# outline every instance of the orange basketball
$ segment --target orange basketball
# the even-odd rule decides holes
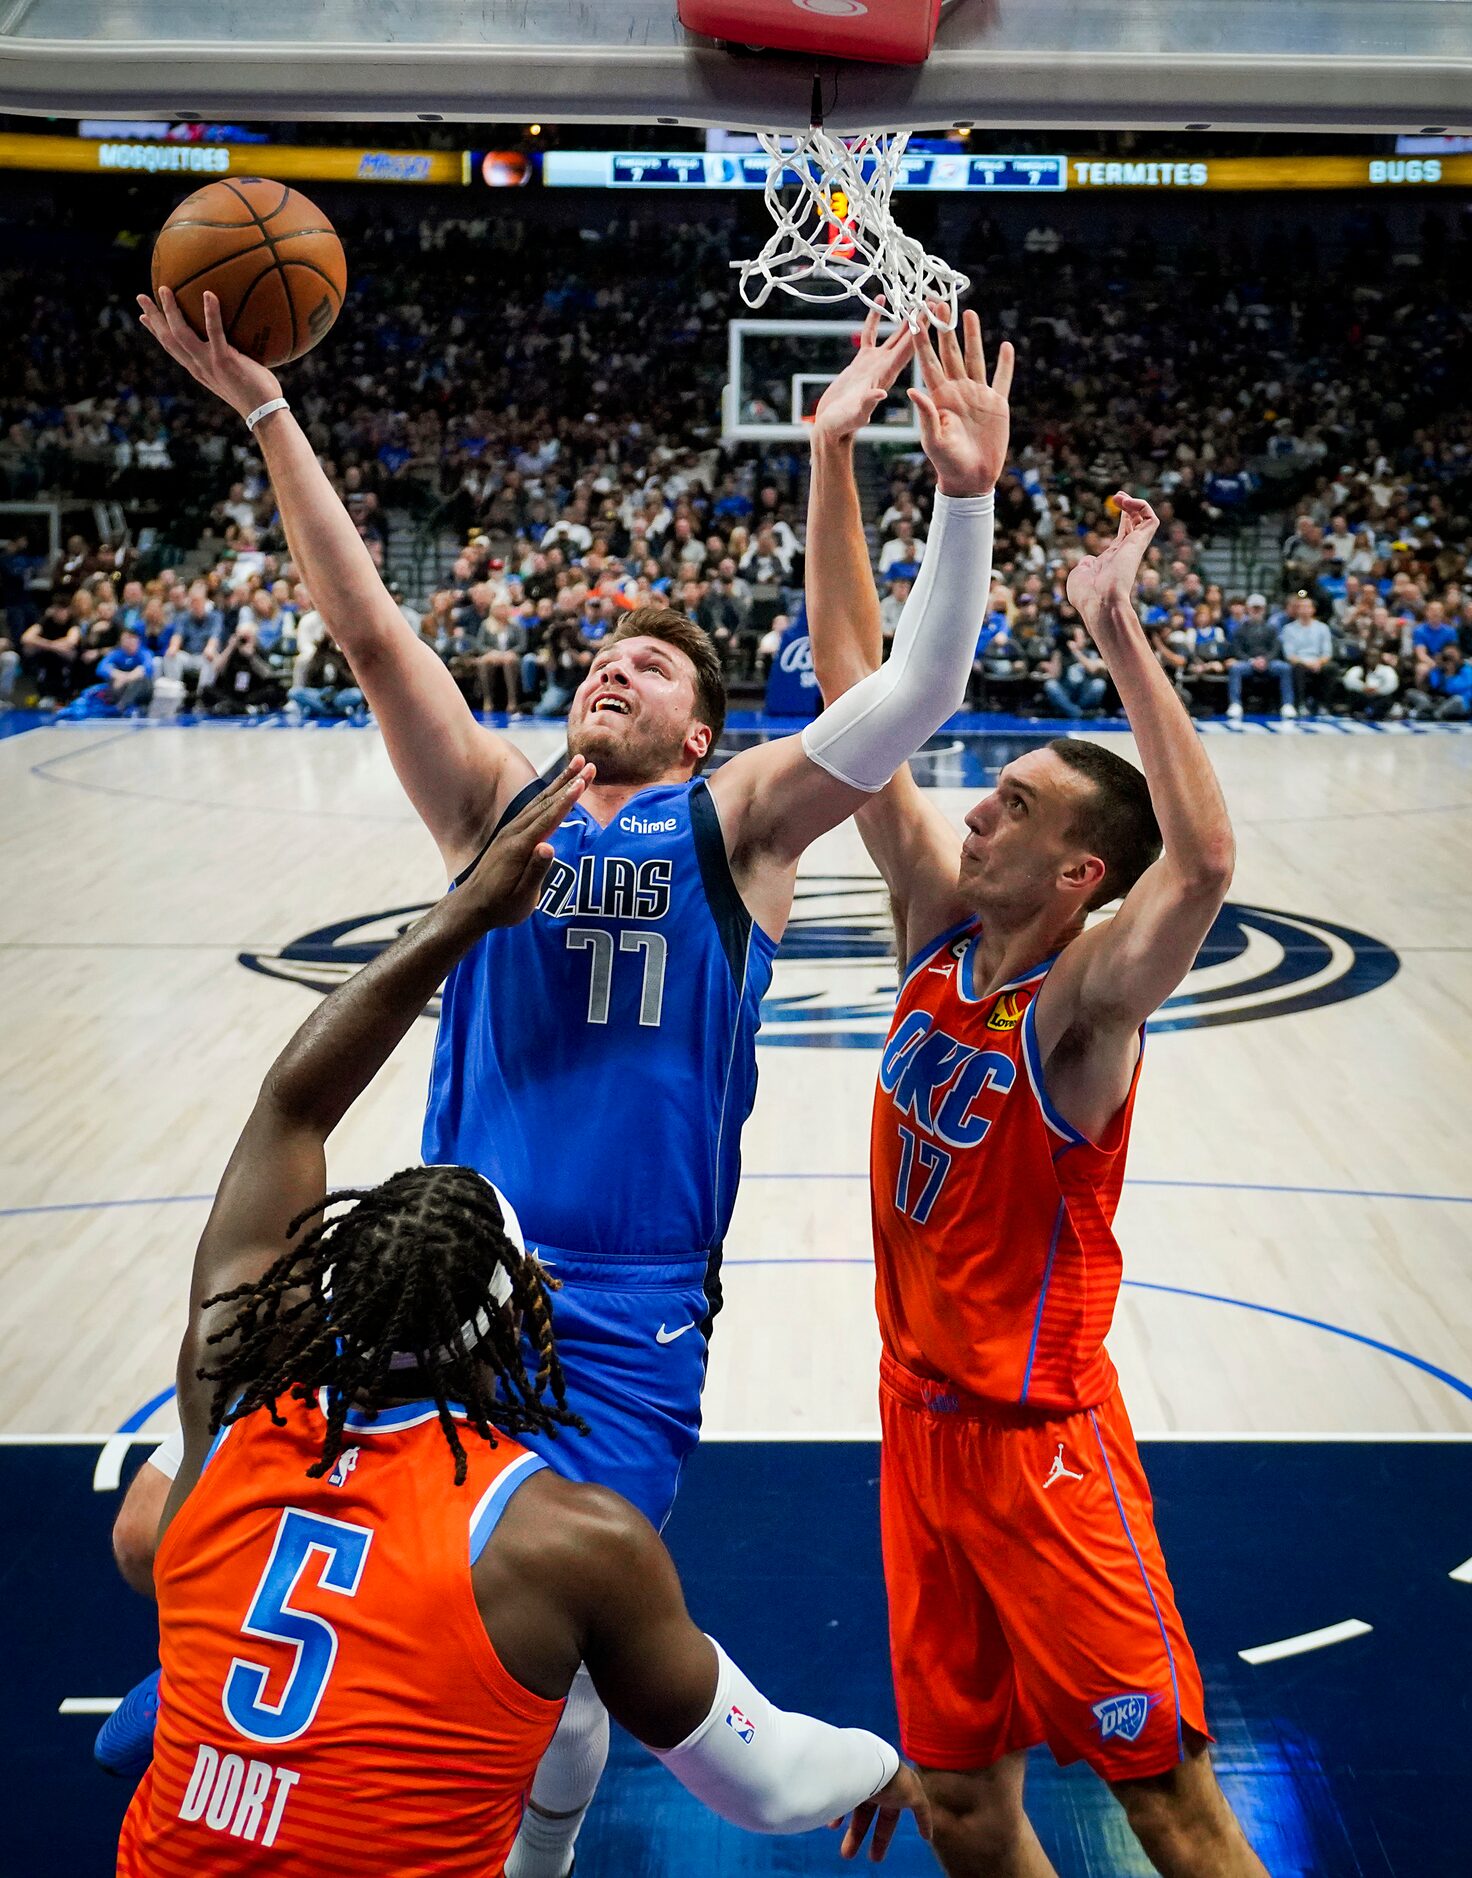
[[[325,336],[339,313],[346,288],[346,262],[341,242],[326,216],[307,197],[283,183],[246,177],[213,181],[180,202],[159,233],[151,258],[154,299],[163,285],[171,288],[188,323],[202,339],[205,335],[203,296],[207,289],[218,297],[226,337],[233,346],[272,370],[302,355]]]

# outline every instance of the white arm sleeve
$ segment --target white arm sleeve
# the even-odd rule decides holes
[[[170,1432],[148,1458],[147,1463],[171,1480],[176,1478],[183,1459],[183,1434],[181,1425]]]
[[[897,626],[891,656],[883,665],[833,703],[801,733],[807,756],[838,780],[871,794],[882,788],[963,703],[990,591],[994,522],[993,495],[950,499],[937,491],[925,558]]]
[[[865,1730],[837,1728],[810,1717],[776,1709],[711,1638],[719,1661],[715,1698],[707,1717],[680,1745],[655,1755],[689,1792],[722,1817],[748,1831],[771,1834],[801,1833],[837,1818],[872,1797],[892,1779],[901,1764],[896,1749]]]

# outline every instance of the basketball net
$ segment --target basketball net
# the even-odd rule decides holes
[[[938,323],[951,329],[957,324],[959,298],[971,285],[968,278],[931,254],[901,228],[890,206],[900,176],[909,133],[876,133],[840,142],[816,124],[796,139],[772,132],[759,133],[759,140],[771,163],[763,197],[777,227],[757,258],[736,263],[742,300],[753,309],[762,307],[776,288],[809,304],[830,304],[855,298],[897,320],[917,320],[927,303],[939,303],[946,311]]]

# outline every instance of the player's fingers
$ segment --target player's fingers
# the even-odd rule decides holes
[[[881,352],[883,367],[880,383],[885,389],[892,385],[913,356],[915,348],[915,334],[908,326],[902,326],[886,343]]]
[[[974,311],[969,309],[962,315],[962,347],[967,374],[975,383],[986,384],[986,365],[984,344],[979,317]]]
[[[939,354],[948,378],[954,379],[966,377],[966,366],[959,338],[954,324],[946,324],[939,327]]]
[[[914,334],[915,356],[919,362],[926,389],[933,393],[938,391],[945,382],[945,375],[928,330],[922,329]]]
[[[861,349],[869,349],[875,347],[881,315],[880,305],[876,305],[870,310],[863,327],[860,340]]]
[[[1011,341],[1004,341],[998,351],[996,366],[992,381],[992,389],[1005,399],[1009,398],[1013,377],[1015,361],[1015,351]]]
[[[574,757],[549,787],[535,797],[508,826],[506,833],[514,837],[538,840],[561,822],[592,778],[593,767],[580,757]]]
[[[213,359],[218,363],[223,363],[228,344],[224,329],[218,297],[212,291],[206,290],[203,295],[203,303],[207,345]]]
[[[931,1805],[928,1796],[922,1788],[911,1802],[911,1810],[919,1833],[923,1840],[929,1842],[933,1835],[933,1822]]]
[[[884,1859],[894,1835],[900,1814],[898,1809],[881,1808],[878,1812],[870,1844],[869,1857],[871,1862],[880,1862]]]
[[[840,1848],[841,1856],[848,1860],[854,1858],[861,1848],[875,1810],[872,1804],[866,1803],[855,1808],[849,1820],[849,1824]]]
[[[911,388],[908,395],[919,416],[923,439],[927,444],[939,438],[940,430],[940,419],[938,410],[931,398],[927,393]]]
[[[178,305],[176,296],[167,285],[160,288],[159,301],[171,337],[186,358],[193,350],[198,350],[199,343]]]

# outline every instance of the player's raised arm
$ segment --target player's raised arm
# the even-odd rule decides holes
[[[882,664],[882,635],[878,599],[870,567],[854,464],[855,437],[914,351],[909,327],[901,327],[882,345],[877,344],[878,313],[869,316],[856,358],[826,390],[816,412],[811,448],[805,599],[814,670],[825,705],[831,704]],[[949,822],[921,791],[905,763],[880,793],[860,808],[855,822],[889,889],[902,963],[932,936],[956,924],[967,912],[956,892],[957,837]],[[981,341],[975,313],[964,315],[964,346],[979,358]]]
[[[1149,504],[1120,492],[1117,539],[1102,554],[1082,560],[1068,576],[1068,597],[1080,613],[1115,683],[1137,745],[1164,851],[1131,888],[1115,918],[1086,933],[1069,949],[1038,1001],[1038,1036],[1045,1056],[1065,1034],[1131,1042],[1139,1026],[1163,1003],[1189,971],[1227,893],[1235,862],[1234,838],[1223,795],[1201,739],[1155,656],[1130,599],[1142,557],[1159,523]]]
[[[926,556],[899,623],[890,660],[853,682],[800,736],[744,752],[716,773],[711,783],[742,892],[772,860],[793,865],[812,840],[864,805],[962,704],[989,587],[993,524],[993,489],[1006,457],[1011,350],[1004,346],[994,384],[988,384],[978,328],[971,325],[966,354],[954,333],[941,333],[938,353],[924,330],[914,339],[927,389],[913,392],[925,449],[937,471],[938,489]],[[849,552],[865,580],[869,563],[860,528],[856,545],[850,528]]]
[[[292,412],[283,407],[258,420],[253,433],[262,450],[292,555],[330,632],[345,652],[381,728],[391,760],[410,800],[439,846],[452,876],[472,857],[482,829],[535,772],[513,745],[477,725],[445,665],[412,630],[387,591],[371,557]],[[163,288],[159,304],[140,294],[143,326],[195,379],[231,406],[242,419],[283,396],[275,375],[228,344],[221,327],[218,301],[211,292],[203,296],[209,338],[197,339],[169,290]]]
[[[531,1558],[578,1622],[577,1643],[599,1695],[612,1714],[701,1802],[744,1830],[768,1834],[798,1833],[852,1814],[842,1853],[852,1858],[873,1822],[872,1859],[882,1859],[903,1810],[912,1809],[923,1837],[930,1836],[929,1810],[918,1778],[890,1744],[863,1729],[841,1728],[773,1704],[718,1645],[691,1622],[670,1554],[648,1520],[615,1494],[583,1488],[567,1489],[568,1514],[550,1541],[545,1520],[538,1519]]]
[[[461,886],[316,1008],[273,1063],[227,1167],[198,1248],[192,1277],[189,1322],[179,1357],[178,1388],[188,1461],[196,1468],[207,1439],[210,1392],[197,1376],[212,1332],[233,1319],[233,1309],[218,1295],[256,1284],[275,1261],[287,1255],[289,1229],[298,1216],[322,1200],[326,1187],[325,1141],[392,1053],[453,965],[492,926],[514,924],[530,912],[553,855],[545,840],[586,787],[593,770],[575,758],[555,785],[536,797],[493,841]]]

